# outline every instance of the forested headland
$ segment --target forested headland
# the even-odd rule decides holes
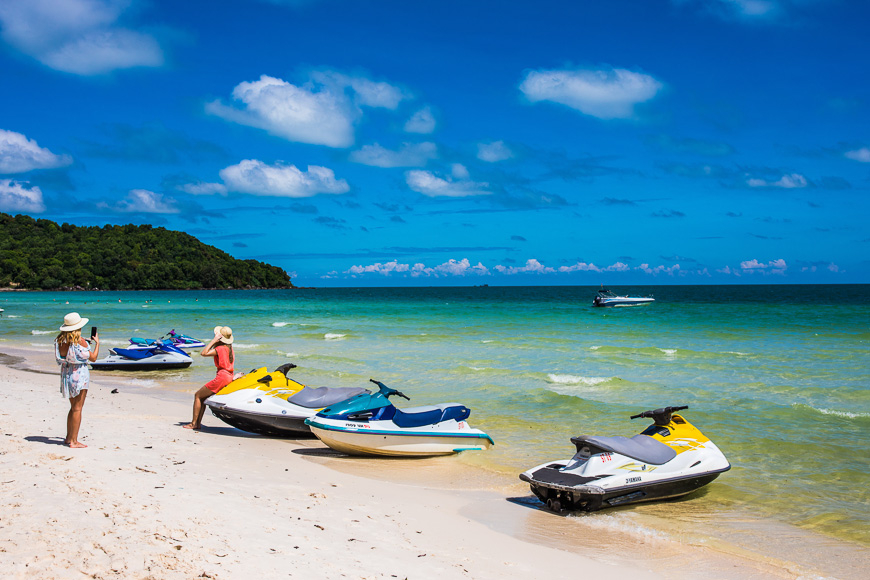
[[[0,212],[0,288],[38,289],[47,290],[69,289],[102,290],[270,288],[292,288],[290,277],[283,269],[255,260],[240,260],[185,233],[147,225],[114,225],[82,227],[23,215],[12,216]]]

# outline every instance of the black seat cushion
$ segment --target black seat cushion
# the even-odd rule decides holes
[[[591,454],[606,452],[617,453],[647,463],[655,465],[662,465],[677,456],[673,448],[646,435],[639,434],[629,439],[622,436],[605,437],[597,436],[579,436],[571,439],[579,453],[585,446],[590,449]]]

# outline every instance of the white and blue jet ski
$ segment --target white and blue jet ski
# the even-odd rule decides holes
[[[146,348],[127,349],[115,348],[109,350],[109,356],[91,363],[91,367],[95,370],[119,370],[140,371],[178,369],[189,367],[192,363],[192,359],[189,354],[167,342],[158,341]]]
[[[676,412],[688,406],[662,408],[637,414],[630,418],[651,418],[655,422],[640,433],[630,438],[624,437],[579,436],[571,439],[576,448],[576,454],[570,459],[546,463],[530,469],[519,476],[521,480],[529,483],[532,492],[553,511],[574,510],[593,511],[615,506],[683,496],[705,486],[731,467],[728,461],[716,445]]]
[[[205,343],[190,336],[178,333],[173,329],[159,339],[149,339],[138,337],[133,337],[129,339],[130,344],[129,349],[146,349],[160,342],[168,342],[181,349],[195,349],[204,347]]]
[[[356,396],[371,393],[365,389],[353,387],[346,388],[308,387],[286,376],[289,370],[297,366],[292,363],[288,363],[269,373],[265,367],[256,370],[230,383],[205,401],[213,415],[232,426],[245,431],[275,437],[297,437],[301,435],[312,435],[309,428],[304,421],[324,408]]]
[[[487,433],[471,427],[466,421],[470,414],[470,409],[454,402],[415,408],[398,409],[389,401],[389,397],[394,395],[410,400],[406,395],[379,382],[371,379],[380,389],[376,394],[362,394],[325,409],[306,421],[312,432],[324,443],[335,450],[352,455],[373,456],[418,457],[446,455],[464,451],[488,449],[494,442]]]

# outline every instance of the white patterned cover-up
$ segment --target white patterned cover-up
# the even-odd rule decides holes
[[[59,350],[59,344],[55,341],[55,349],[56,361],[61,367],[61,375],[60,392],[64,398],[72,398],[78,396],[81,391],[88,388],[89,378],[89,370],[87,365],[90,353],[89,349],[78,344],[71,345],[68,350],[66,357],[61,356]]]

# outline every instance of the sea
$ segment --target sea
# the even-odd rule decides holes
[[[628,508],[628,513],[651,514],[641,524],[653,531],[670,517],[693,524],[707,536],[750,545],[770,539],[774,528],[780,536],[817,537],[867,549],[870,544],[870,285],[745,285],[741,286],[667,286],[614,288],[620,293],[655,296],[654,304],[622,308],[592,308],[597,287],[517,287],[337,288],[258,291],[0,292],[0,345],[24,345],[51,360],[51,344],[64,314],[76,310],[98,328],[105,347],[123,346],[131,336],[157,338],[172,329],[208,341],[216,324],[233,327],[237,372],[295,362],[294,378],[310,386],[367,387],[372,377],[411,396],[410,406],[459,401],[471,409],[470,424],[491,434],[497,444],[487,452],[463,454],[450,460],[519,484],[516,475],[532,466],[573,455],[572,435],[634,435],[649,421],[630,421],[631,414],[668,405],[689,405],[683,415],[722,448],[733,467],[705,489],[682,501]],[[215,374],[210,361],[200,358],[187,370],[113,375],[131,388],[190,393]]]

